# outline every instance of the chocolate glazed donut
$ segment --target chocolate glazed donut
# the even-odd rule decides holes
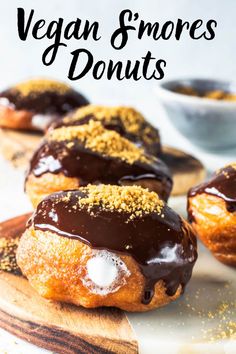
[[[74,109],[88,104],[87,99],[69,86],[58,81],[37,79],[21,83],[0,93],[0,126],[7,128],[36,130],[43,131],[54,121],[60,118]]]
[[[124,284],[125,291],[127,282],[137,295],[133,304],[132,294],[124,300],[122,293],[116,298],[107,291],[107,299],[113,296],[114,303],[108,301],[109,306],[115,306],[130,310],[144,311],[165,304],[180,295],[191,276],[193,266],[197,258],[196,240],[190,226],[153,193],[138,187],[122,187],[106,185],[94,186],[90,186],[75,191],[59,192],[47,197],[38,206],[28,225],[28,229],[19,248],[18,261],[23,271],[31,281],[34,277],[26,264],[29,252],[26,240],[31,232],[42,237],[54,238],[60,242],[67,244],[66,250],[70,245],[84,247],[95,251],[96,257],[102,252],[106,251],[110,254],[115,255],[117,268],[122,265],[122,270],[126,269],[124,279],[120,279],[120,284]],[[98,302],[100,306],[107,306],[106,297],[99,297],[86,304],[89,308]],[[138,266],[132,274],[132,268],[127,260],[131,260]],[[82,283],[90,288],[92,279],[85,281],[85,274]],[[54,249],[54,262],[57,263],[57,249]],[[162,284],[163,292],[157,289],[156,284]],[[135,287],[136,282],[140,282],[140,287]],[[73,303],[80,302],[77,298]],[[121,257],[119,262],[116,257]],[[101,289],[99,294],[104,294]],[[50,247],[50,240],[47,246]],[[97,267],[96,272],[100,272]]]
[[[167,167],[162,161],[145,154],[143,150],[137,147],[129,141],[123,138],[117,133],[113,131],[106,130],[100,122],[89,121],[89,124],[76,127],[65,127],[54,130],[49,133],[49,138],[43,142],[32,158],[26,178],[26,191],[29,195],[35,206],[39,200],[34,201],[36,194],[42,199],[46,195],[59,190],[74,189],[86,185],[90,183],[94,184],[137,185],[156,191],[162,199],[167,200],[170,194],[172,186],[172,180]],[[45,191],[45,186],[49,181],[41,182],[45,178],[50,177],[54,176],[63,176],[62,183],[58,179],[54,181],[50,180],[51,189]],[[66,177],[68,184],[63,183]],[[59,138],[51,139],[50,136]],[[74,138],[70,136],[74,134]],[[31,192],[34,192],[33,197]]]
[[[236,165],[228,165],[220,170],[208,181],[197,186],[192,188],[188,193],[189,197],[193,197],[199,194],[203,194],[203,193],[221,198],[225,202],[227,210],[230,212],[235,212],[236,210]]]
[[[200,238],[203,242],[220,261],[227,264],[236,266],[236,190],[236,164],[234,163],[221,169],[214,174],[210,180],[191,189],[188,194],[188,212],[189,220]]]

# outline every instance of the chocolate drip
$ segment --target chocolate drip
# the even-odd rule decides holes
[[[89,103],[86,98],[79,93],[72,89],[62,94],[55,91],[31,92],[33,93],[25,96],[20,94],[20,92],[16,89],[9,89],[4,91],[0,94],[0,98],[6,98],[9,102],[9,104],[14,105],[15,110],[25,110],[30,111],[34,113],[47,114],[58,115],[60,116],[69,112],[78,107],[86,105]]]
[[[189,191],[189,197],[193,197],[199,194],[205,193],[211,195],[216,196],[224,200],[226,204],[226,207],[229,212],[236,212],[236,169],[231,166],[226,166],[228,167],[223,168],[218,172],[208,181],[197,186],[193,188]]]
[[[174,295],[180,284],[183,290],[190,278],[192,273],[192,269],[197,258],[196,243],[196,239],[189,226],[172,210],[168,206],[164,206],[161,215],[154,213],[144,215],[128,221],[129,213],[105,210],[98,206],[94,206],[89,211],[85,208],[80,209],[72,208],[78,204],[78,198],[82,198],[86,196],[85,192],[77,191],[71,191],[69,201],[63,201],[63,197],[69,196],[67,192],[61,192],[53,194],[40,203],[28,226],[32,225],[37,230],[50,231],[60,236],[76,239],[96,249],[104,249],[115,252],[132,256],[137,263],[145,279],[145,287],[142,299],[143,304],[149,304],[154,294],[154,289],[155,285],[159,280],[163,280],[165,284],[167,294],[170,296]]]
[[[138,181],[145,179],[156,180],[163,183],[163,198],[167,199],[170,193],[172,186],[172,181],[167,166],[161,160],[155,159],[149,164],[137,161],[131,165],[117,158],[107,157],[92,151],[79,144],[79,141],[74,141],[74,147],[67,148],[66,142],[45,141],[35,153],[30,163],[30,167],[26,179],[32,173],[37,177],[49,172],[55,174],[62,173],[68,177],[75,177],[79,179],[79,185],[84,186],[90,183],[95,184],[112,184],[121,185],[127,182]]]
[[[113,117],[110,123],[106,122],[105,120],[97,119],[95,115],[89,114],[82,118],[75,120],[71,119],[71,120],[67,117],[65,117],[69,119],[61,119],[53,123],[50,128],[54,129],[59,128],[63,126],[77,126],[81,125],[86,124],[91,120],[97,121],[101,121],[103,125],[106,129],[115,131],[125,138],[133,142],[137,146],[143,148],[150,154],[155,156],[159,156],[161,151],[160,138],[158,130],[151,126],[151,130],[148,136],[150,142],[146,142],[142,137],[141,133],[137,134],[131,133],[127,131],[121,118],[117,117]],[[144,131],[145,127],[149,126],[149,123],[144,121],[140,127],[140,132]],[[72,115],[73,117],[73,112]]]

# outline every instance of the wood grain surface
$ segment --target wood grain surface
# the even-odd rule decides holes
[[[133,331],[124,312],[113,308],[103,308],[90,310],[68,304],[51,302],[40,297],[29,284],[25,278],[4,272],[0,272],[0,327],[27,341],[44,348],[59,353],[67,354],[84,353],[94,354],[101,353],[122,353],[128,354],[138,353],[138,345]],[[0,224],[0,237],[16,237],[22,233],[30,214],[26,214],[9,220]]]
[[[171,195],[181,195],[186,194],[191,187],[201,182],[205,178],[206,174],[205,170],[201,162],[192,156],[180,150],[168,146],[164,146],[160,157],[165,162],[172,172],[174,183],[174,187]],[[0,129],[0,151],[4,156],[8,160],[16,167],[25,169],[27,166],[30,158],[42,139],[42,135],[28,132],[22,132],[6,129]]]
[[[15,167],[22,168],[26,168],[28,162],[32,155],[34,150],[36,149],[42,139],[43,135],[36,133],[22,131],[17,131],[9,129],[0,129],[0,151],[3,156],[12,163]]]

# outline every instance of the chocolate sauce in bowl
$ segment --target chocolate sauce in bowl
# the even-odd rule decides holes
[[[50,231],[60,236],[76,239],[96,249],[104,249],[122,254],[130,255],[137,263],[145,279],[145,287],[142,299],[142,303],[146,304],[150,303],[154,294],[154,289],[155,285],[159,280],[163,280],[166,288],[166,293],[170,296],[174,295],[180,285],[184,289],[191,276],[193,267],[197,258],[196,243],[195,236],[189,226],[172,210],[166,204],[160,214],[153,212],[133,219],[128,221],[129,215],[126,211],[108,210],[98,206],[94,206],[91,208],[75,208],[78,203],[78,198],[83,198],[88,195],[80,190],[68,192],[60,192],[53,194],[42,201],[38,206],[28,226],[33,226],[35,230]]]
[[[236,169],[230,165],[223,168],[213,175],[213,176],[210,180],[195,187],[190,190],[188,196],[193,197],[199,194],[203,194],[204,193],[218,197],[224,200],[226,204],[226,207],[229,212],[236,212]]]

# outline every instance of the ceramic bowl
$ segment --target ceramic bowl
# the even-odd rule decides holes
[[[210,91],[219,90],[226,92],[236,93],[236,84],[228,82],[215,80],[203,79],[182,79],[178,80],[172,80],[163,82],[155,89],[159,100],[163,105],[172,124],[187,138],[195,145],[205,150],[223,150],[232,148],[236,146],[236,101],[218,100],[195,96],[191,96],[184,94],[175,92],[176,89],[183,87],[188,87],[192,88],[198,92],[202,93]]]

